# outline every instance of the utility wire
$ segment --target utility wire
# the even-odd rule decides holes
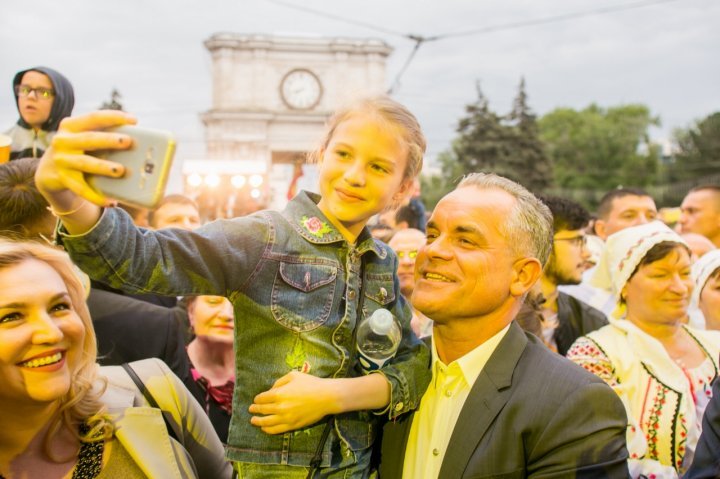
[[[303,12],[308,13],[349,24],[366,28],[387,34],[406,38],[409,36],[404,33],[384,28],[374,24],[359,21],[346,18],[338,15],[334,15],[329,13],[289,2],[280,0],[265,0],[270,3]]]
[[[408,58],[396,76],[387,93],[392,94],[400,85],[400,79],[408,68],[422,44],[432,41],[436,41],[453,38],[486,34],[501,31],[560,22],[581,18],[640,8],[679,1],[680,0],[646,0],[618,5],[602,7],[587,11],[555,15],[541,18],[495,25],[457,32],[428,36],[413,34],[408,34],[384,28],[373,24],[350,19],[318,10],[281,0],[265,0],[271,3],[281,6],[345,23],[370,29],[379,32],[408,39],[416,43]]]
[[[485,34],[500,31],[559,22],[585,17],[593,16],[646,7],[664,3],[676,2],[680,0],[649,0],[626,4],[603,7],[588,11],[562,14],[541,18],[503,24],[474,29],[461,32],[442,34],[435,37],[432,39],[442,39]]]
[[[422,44],[427,40],[422,37],[416,37],[414,47],[402,68],[400,69],[393,82],[389,89],[388,88],[387,94],[390,95],[399,87],[400,83],[400,79],[409,66],[415,55],[419,49]]]

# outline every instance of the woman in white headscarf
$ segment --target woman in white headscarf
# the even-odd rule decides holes
[[[681,237],[659,221],[625,229],[609,237],[592,281],[599,286],[612,287],[617,303],[610,324],[577,340],[568,352],[567,357],[603,379],[616,391],[625,404],[629,422],[628,435],[629,464],[632,476],[678,477],[689,466],[700,433],[702,414],[712,394],[710,383],[717,374],[720,351],[720,332],[697,330],[683,325],[693,288],[689,248]]]
[[[720,330],[720,249],[708,252],[694,263],[692,269],[692,278],[695,284],[691,299],[691,309],[700,312],[704,320],[705,329],[712,330]]]

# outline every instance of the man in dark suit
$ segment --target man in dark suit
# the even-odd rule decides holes
[[[98,341],[98,362],[102,365],[115,365],[153,357],[163,360],[180,379],[186,379],[190,373],[190,368],[183,337],[173,309],[155,305],[133,298],[98,289],[92,287],[87,302]]]
[[[616,394],[605,383],[546,348],[537,338],[526,334],[513,321],[527,293],[540,276],[551,249],[553,220],[547,207],[521,186],[496,175],[474,174],[465,178],[458,187],[438,203],[427,226],[427,243],[417,255],[412,305],[434,321],[432,340],[432,363],[433,379],[416,412],[386,426],[382,437],[380,478],[502,478],[627,477],[626,418],[624,407]]]

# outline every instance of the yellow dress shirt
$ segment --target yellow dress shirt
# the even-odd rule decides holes
[[[509,325],[495,335],[462,357],[446,365],[439,359],[433,335],[432,346],[432,380],[422,399],[419,407],[414,416],[405,453],[403,471],[403,479],[434,479],[438,476],[449,441],[460,413],[474,383],[497,346],[509,329]]]

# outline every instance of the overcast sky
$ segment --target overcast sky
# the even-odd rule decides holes
[[[539,116],[558,107],[583,108],[594,102],[604,107],[643,102],[662,120],[662,127],[651,132],[655,138],[668,137],[673,128],[684,127],[720,108],[720,0],[678,0],[612,13],[591,15],[564,21],[495,31],[476,35],[446,38],[423,44],[403,77],[395,97],[417,114],[429,138],[429,158],[448,147],[464,105],[475,100],[475,82],[479,80],[493,110],[503,113],[510,108],[520,77],[525,76],[530,105]],[[137,115],[143,125],[173,130],[179,139],[178,160],[201,157],[204,150],[200,113],[209,109],[211,92],[210,57],[202,42],[215,33],[222,32],[381,38],[394,48],[387,67],[389,85],[407,59],[414,43],[402,36],[299,11],[268,0],[85,0],[4,0],[0,17],[0,131],[10,127],[18,118],[10,83],[16,71],[43,64],[61,71],[72,81],[76,94],[76,115],[97,108],[116,86],[122,94],[124,107]],[[618,0],[359,0],[282,0],[389,31],[429,37],[638,3]]]

